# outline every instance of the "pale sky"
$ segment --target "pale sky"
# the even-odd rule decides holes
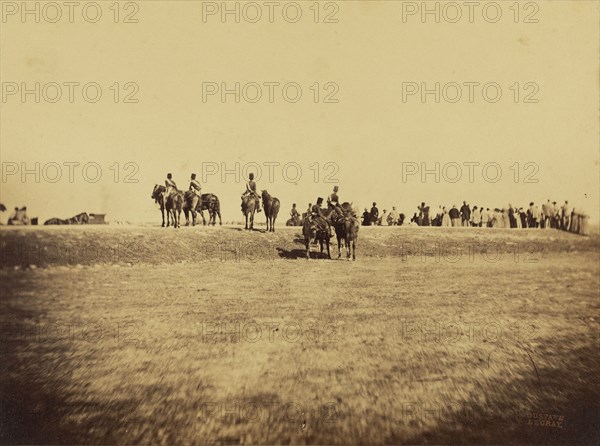
[[[513,2],[502,2],[502,19],[490,24],[476,10],[473,24],[465,17],[456,23],[430,18],[423,24],[419,14],[402,19],[402,1],[338,2],[337,23],[314,23],[313,2],[299,2],[304,16],[296,23],[287,23],[277,8],[272,24],[265,17],[257,23],[222,21],[217,14],[202,20],[202,1],[138,1],[137,23],[114,23],[111,2],[101,2],[103,17],[96,23],[86,23],[78,9],[71,24],[66,16],[56,23],[30,18],[24,23],[4,2],[0,52],[2,90],[0,144],[3,173],[0,201],[10,208],[27,205],[30,218],[70,217],[82,211],[106,213],[109,220],[160,221],[160,215],[149,195],[155,183],[163,183],[167,172],[172,172],[179,187],[187,189],[191,171],[201,175],[203,163],[243,167],[253,162],[263,166],[263,176],[257,184],[282,200],[282,223],[294,201],[302,211],[320,195],[325,198],[335,184],[324,182],[326,163],[336,163],[341,201],[351,201],[361,209],[376,201],[381,209],[394,207],[410,216],[422,200],[434,208],[466,202],[491,207],[566,200],[599,221],[599,26],[597,1],[537,1],[536,23],[522,23],[530,11],[520,10],[519,23],[514,22]],[[203,190],[220,196],[224,221],[242,220],[239,204],[244,180],[213,175],[203,185]],[[212,95],[203,103],[203,82],[225,83],[230,88],[255,82],[263,87],[263,98],[257,103]],[[424,104],[418,93],[403,100],[403,82],[430,87],[455,82],[462,86],[462,99],[454,103],[428,95]],[[60,84],[63,96],[55,103],[10,93],[14,85],[33,89],[35,82]],[[423,183],[419,174],[402,179],[402,163],[425,164],[431,170],[440,162],[440,174],[455,177],[454,162],[462,167],[462,179],[454,183],[428,175]],[[268,101],[268,82],[299,83],[303,95],[297,103],[287,103],[276,86],[274,103]],[[503,94],[497,103],[487,103],[478,87],[470,104],[465,82],[498,83]],[[66,82],[99,83],[103,95],[97,103],[85,102],[79,85],[70,104]],[[103,172],[97,183],[85,182],[80,168],[87,163],[98,163]],[[295,162],[303,170],[296,184],[286,181],[281,166]],[[502,177],[495,184],[485,180],[481,166],[491,163],[501,168]],[[123,103],[126,82],[136,83],[138,103]],[[20,169],[23,162],[31,169],[40,162],[40,183],[30,174],[22,181]],[[336,103],[324,103],[325,83],[337,84]],[[53,162],[62,166],[62,178],[54,184],[44,180],[55,176]],[[280,163],[270,183],[266,163]],[[537,103],[524,103],[524,98],[536,88]],[[321,3],[319,21],[334,10]],[[73,183],[69,181],[66,163],[75,163]],[[470,183],[468,163],[480,163]],[[314,83],[320,83],[319,103],[314,103]],[[119,82],[119,104],[114,101],[114,83]],[[127,162],[134,163],[140,170],[123,170]],[[50,99],[57,91],[50,86],[44,90]],[[128,172],[138,183],[123,183]],[[119,182],[115,183],[115,162],[120,168]],[[514,96],[517,81],[520,95],[516,104]],[[255,90],[248,86],[246,94],[253,97]],[[321,174],[315,183],[316,162]],[[449,85],[444,93],[456,95]],[[120,21],[131,11],[121,11]],[[520,176],[515,183],[516,162]],[[16,165],[20,172],[9,176]]]

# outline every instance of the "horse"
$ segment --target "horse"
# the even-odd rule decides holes
[[[341,258],[341,244],[344,242],[347,254],[347,260],[350,260],[351,255],[354,262],[356,259],[355,252],[356,246],[356,242],[360,225],[359,221],[355,216],[352,209],[351,204],[346,202],[342,204],[340,209],[335,212],[330,212],[331,221],[335,229],[338,245],[338,259]]]
[[[189,226],[189,214],[192,213],[192,225],[196,226],[197,213],[200,213],[203,221],[203,225],[207,225],[203,212],[204,210],[208,210],[209,214],[209,220],[208,224],[214,226],[216,223],[216,217],[219,216],[219,224],[222,225],[220,209],[220,202],[217,196],[210,193],[201,195],[195,209],[192,209],[192,204],[194,197],[194,191],[187,191],[185,194],[184,211],[186,219],[186,226]]]
[[[310,244],[313,239],[319,241],[320,247],[320,253],[323,254],[323,245],[325,242],[327,249],[327,255],[329,259],[331,259],[330,250],[330,241],[329,224],[324,218],[314,218],[306,217],[303,222],[303,230],[304,242],[306,249],[306,260],[310,259]]]
[[[171,214],[172,224],[175,229],[180,228],[180,219],[183,206],[184,202],[184,192],[177,190],[173,190],[167,199],[166,209],[168,214],[167,219]]]
[[[155,203],[159,205],[161,211],[162,219],[162,227],[165,227],[165,208],[166,206],[164,198],[164,194],[166,191],[166,187],[161,185],[155,184],[153,191],[150,197],[155,200]],[[169,217],[167,213],[167,228],[169,225]]]
[[[304,219],[296,216],[296,217],[291,218],[286,221],[286,226],[291,227],[298,226],[302,226],[303,222]]]
[[[69,220],[70,224],[89,224],[89,216],[86,211],[82,213],[78,214],[75,216],[70,218]]]
[[[169,197],[165,197],[166,187],[162,185],[155,184],[151,197],[160,207],[162,218],[162,227],[165,227],[165,209],[167,213],[166,226],[169,227],[172,223],[175,228],[179,228],[179,218],[183,205],[183,201],[184,197],[182,192],[176,189],[172,189]],[[177,213],[173,210],[174,209],[179,212]]]
[[[44,225],[68,225],[89,224],[89,216],[85,211],[73,217],[66,219],[52,218],[46,221],[45,221]]]
[[[248,194],[243,196],[242,197],[242,211],[245,217],[245,229],[248,230],[248,229],[252,230],[254,221],[254,215],[259,205],[258,198],[253,194]]]
[[[69,220],[56,218],[52,218],[50,219],[45,221],[44,224],[45,225],[68,225],[70,224]]]
[[[267,190],[262,190],[262,198],[263,208],[265,212],[266,220],[266,226],[268,232],[276,232],[274,227],[277,216],[280,209],[280,200],[277,198],[270,195]]]

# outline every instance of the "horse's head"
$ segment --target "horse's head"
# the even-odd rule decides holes
[[[262,195],[261,193],[263,201],[263,203],[266,199],[267,201],[270,197],[270,195],[267,190],[262,190]]]
[[[165,191],[167,189],[163,186],[158,184],[155,184],[153,191],[151,195],[151,198],[155,200],[158,200],[161,193]]]

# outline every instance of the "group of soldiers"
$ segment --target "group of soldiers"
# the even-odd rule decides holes
[[[528,228],[559,229],[576,233],[586,233],[588,216],[571,207],[566,200],[562,206],[548,200],[541,208],[532,201],[527,209],[514,207],[510,203],[507,207],[493,209],[475,206],[471,208],[465,200],[460,208],[455,205],[448,210],[440,205],[434,215],[429,208],[424,202],[417,209],[409,223],[420,226],[471,227],[507,228]]]
[[[410,220],[409,225],[426,226],[457,227],[520,228],[553,228],[578,233],[586,233],[588,216],[571,207],[566,200],[562,206],[549,200],[539,208],[533,201],[527,209],[514,207],[510,204],[504,208],[485,208],[481,206],[470,206],[465,200],[460,208],[455,205],[448,209],[440,205],[435,212],[423,201]],[[327,198],[327,207],[324,209],[324,198],[318,197],[315,204],[310,203],[305,213],[301,215],[294,203],[290,212],[290,216],[293,222],[300,222],[307,217],[334,236],[330,224],[331,218],[324,217],[343,213],[340,208],[339,187],[334,186],[333,191]],[[404,225],[406,215],[397,211],[395,206],[388,212],[386,208],[381,215],[375,201],[369,211],[365,208],[361,218],[363,226],[382,225]],[[256,197],[258,205],[256,210],[260,213],[260,197],[257,192],[257,186],[251,172],[241,199],[251,194]],[[197,205],[201,195],[201,186],[195,174],[191,174],[189,188],[193,193],[193,208]],[[167,197],[173,189],[178,190],[170,172],[165,182]]]

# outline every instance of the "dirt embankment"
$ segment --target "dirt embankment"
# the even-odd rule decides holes
[[[45,228],[0,228],[0,267],[36,267],[108,264],[162,264],[231,261],[246,262],[302,259],[305,255],[301,228],[278,228],[276,233],[266,233],[262,231],[246,231],[237,227],[199,227],[178,229],[136,226],[72,226]],[[459,228],[361,227],[357,248],[357,258],[401,258],[418,256],[438,258],[451,261],[466,257],[480,256],[491,263],[508,255],[519,261],[536,261],[545,255],[597,251],[600,247],[600,236],[585,237],[554,230],[504,230]],[[337,241],[332,239],[331,248],[332,256],[337,259]],[[318,248],[314,246],[310,248],[315,258]]]

